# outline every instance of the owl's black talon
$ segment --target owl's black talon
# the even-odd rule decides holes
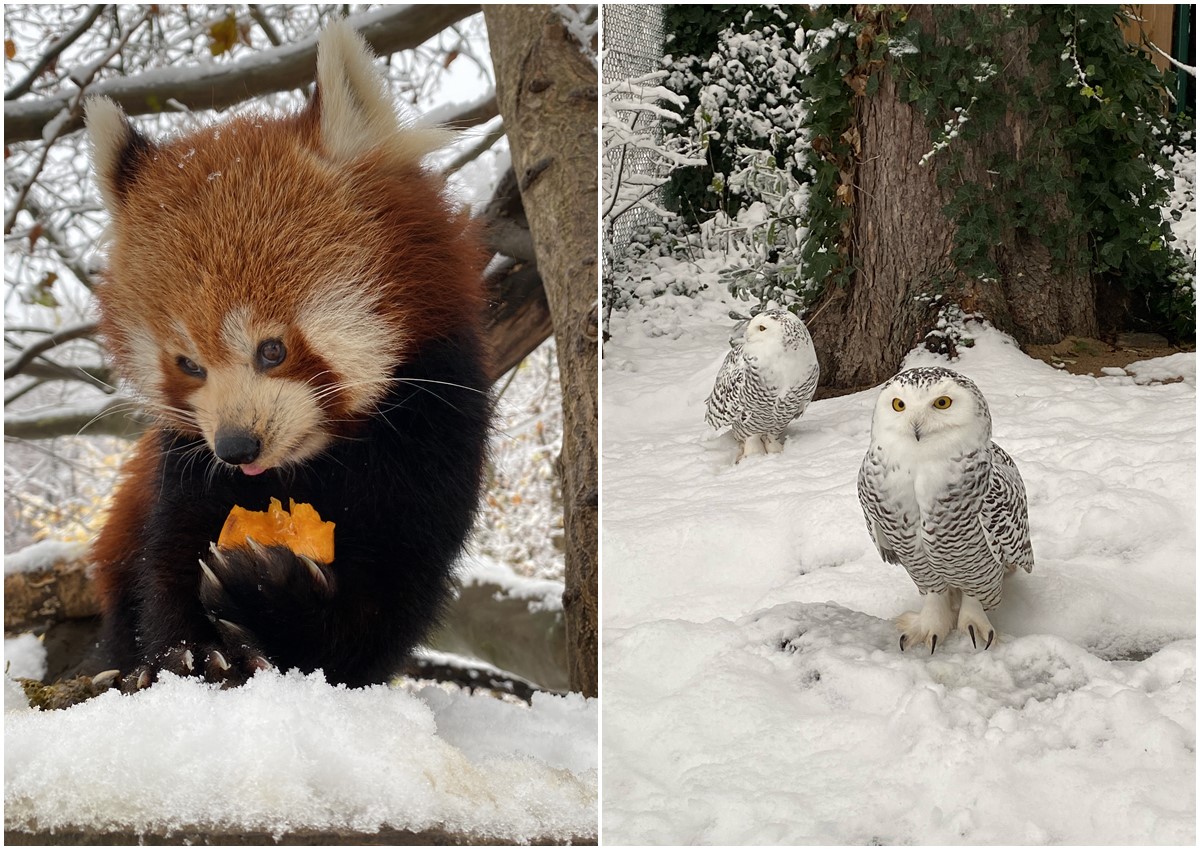
[[[989,648],[992,644],[993,640],[995,636],[995,631],[993,630],[989,632],[989,633],[987,642],[985,646],[985,650]]]
[[[248,535],[244,540],[255,555],[261,558],[266,558],[268,554],[266,548],[252,537]]]
[[[973,647],[977,649],[976,639],[973,627],[973,625],[968,625],[968,631],[972,641]]]
[[[900,649],[903,653],[905,650],[906,635],[902,634],[899,639],[899,643]]]
[[[934,654],[936,649],[937,641],[937,636],[933,635],[931,644],[931,648],[930,655]]]
[[[209,655],[208,660],[208,666],[216,668],[222,672],[229,670],[231,666],[222,653],[218,650],[212,650]]]
[[[135,687],[136,690],[142,690],[148,687],[152,681],[148,670],[142,670],[138,676]]]

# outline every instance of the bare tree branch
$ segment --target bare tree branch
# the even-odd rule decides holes
[[[502,122],[498,127],[486,134],[480,139],[472,147],[461,153],[444,169],[443,174],[448,175],[455,173],[467,164],[476,159],[492,147],[505,133]]]
[[[91,291],[93,285],[92,276],[79,257],[72,252],[64,235],[53,223],[48,212],[31,196],[27,196],[24,203],[25,210],[42,226],[41,236],[47,239],[54,248],[62,263],[79,281],[85,287]]]
[[[136,115],[162,111],[169,100],[191,109],[214,109],[233,105],[249,98],[295,88],[313,80],[315,70],[316,34],[300,42],[258,52],[233,63],[189,68],[161,68],[132,77],[110,79],[94,86],[88,94],[109,97],[118,103],[127,114]],[[452,24],[481,10],[478,5],[440,5],[384,6],[347,19],[381,56],[416,47]],[[43,126],[70,104],[75,92],[35,100],[6,102],[4,112],[4,139],[6,144],[40,138]],[[62,132],[68,133],[82,127],[82,116],[74,115],[65,123]]]
[[[282,41],[274,26],[266,16],[262,12],[260,5],[251,3],[248,7],[250,16],[259,26],[270,42],[275,47],[281,46]]]
[[[96,74],[103,66],[122,50],[132,35],[151,19],[151,13],[149,9],[126,31],[119,41],[76,78],[79,88],[62,110],[52,121],[52,132],[43,131],[44,145],[40,157],[28,179],[22,186],[6,214],[3,231],[6,236],[15,224],[17,216],[24,205],[25,200],[44,167],[54,143],[67,132],[66,128],[71,120],[77,120],[82,113],[82,104],[83,98]]]
[[[30,70],[28,74],[5,93],[4,101],[15,100],[28,92],[37,79],[56,58],[87,31],[107,6],[107,4],[92,5],[87,14],[68,32],[51,44],[46,52]]]
[[[6,438],[37,440],[69,435],[77,435],[85,432],[89,435],[107,435],[131,439],[139,435],[146,427],[147,420],[137,414],[137,405],[127,397],[115,396],[107,399],[97,406],[60,410],[44,414],[8,414],[4,421],[4,434]]]
[[[98,326],[96,322],[89,322],[60,329],[30,345],[5,366],[4,379],[8,380],[19,374],[36,358],[47,351],[63,343],[95,334]]]

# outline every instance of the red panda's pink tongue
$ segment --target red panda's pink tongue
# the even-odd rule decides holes
[[[256,464],[242,464],[240,467],[244,474],[251,476],[258,475],[266,471],[264,467],[259,466]]]

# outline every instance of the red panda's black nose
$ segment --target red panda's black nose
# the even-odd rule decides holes
[[[255,436],[247,432],[218,432],[215,438],[215,453],[219,459],[233,465],[251,464],[259,455],[261,451],[261,441]]]

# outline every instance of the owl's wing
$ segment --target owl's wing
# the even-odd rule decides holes
[[[810,373],[801,383],[794,387],[779,401],[778,406],[793,414],[793,418],[801,415],[813,398],[819,381],[819,365],[814,361]]]
[[[718,429],[730,424],[739,414],[739,406],[746,377],[746,369],[741,346],[734,346],[727,354],[718,373],[713,389],[706,401],[706,422],[712,427]]]
[[[1023,482],[1014,461],[1002,448],[992,442],[990,447],[992,474],[980,514],[981,521],[989,547],[997,561],[1010,570],[1019,568],[1031,573],[1034,561],[1029,532],[1027,500]]]
[[[887,562],[893,564],[902,564],[899,558],[883,530],[889,514],[880,486],[883,476],[882,464],[873,452],[868,452],[860,468],[858,479],[858,495],[869,532],[881,557]]]

